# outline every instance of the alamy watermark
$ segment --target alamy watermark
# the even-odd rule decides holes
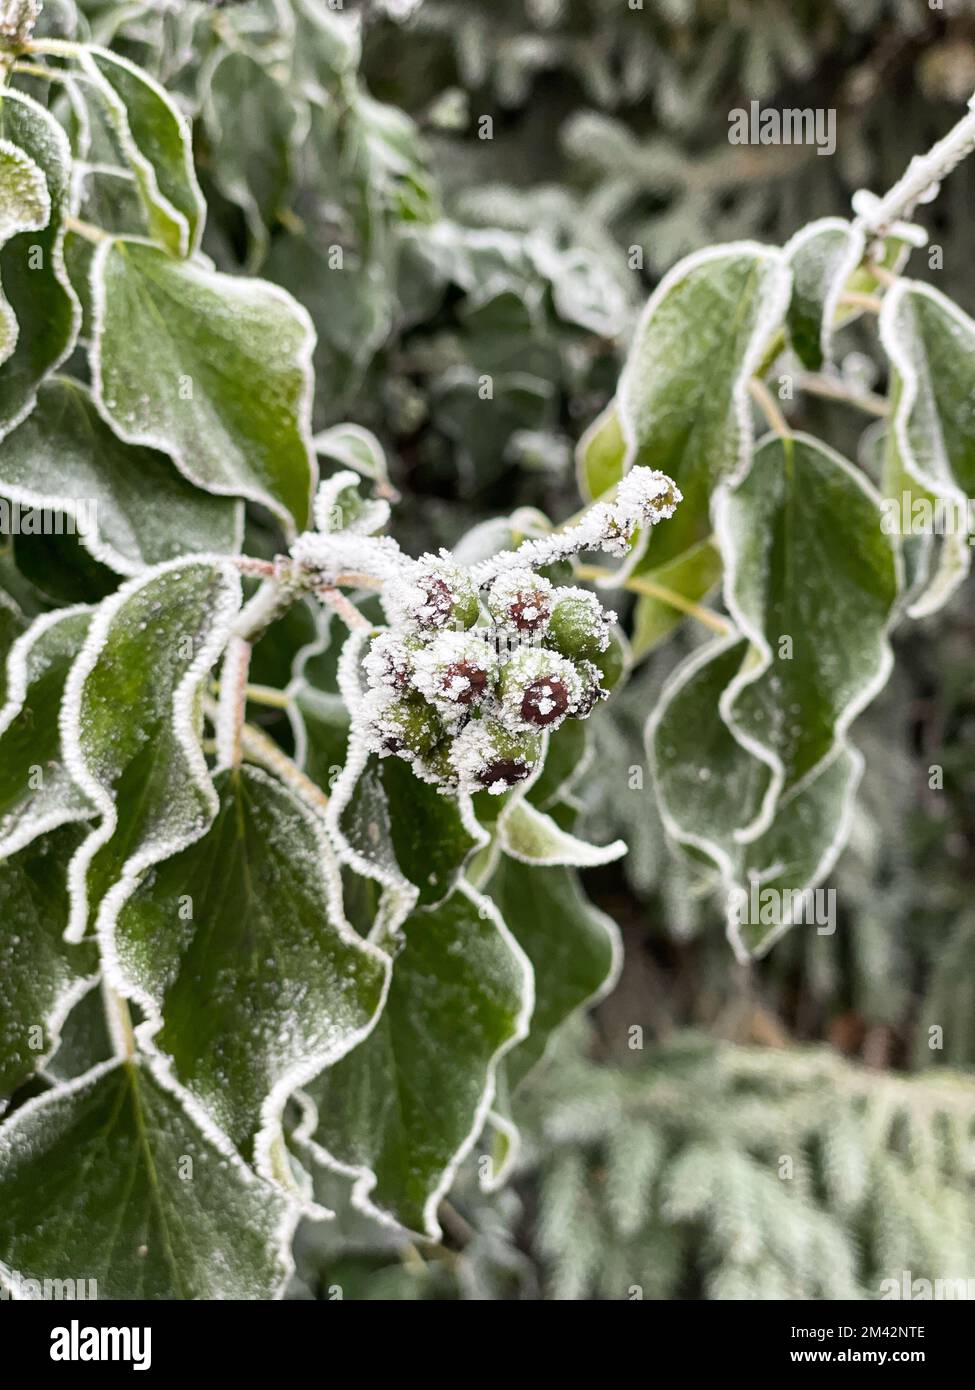
[[[913,1278],[911,1270],[903,1270],[898,1277],[883,1279],[880,1284],[880,1299],[885,1300],[926,1301],[975,1301],[975,1278]]]
[[[740,927],[773,927],[785,925],[815,925],[819,935],[832,935],[836,928],[836,891],[830,888],[783,889],[763,888],[753,879],[749,888],[735,887],[729,891],[728,908],[731,920]]]
[[[63,535],[89,536],[95,533],[97,525],[97,501],[92,498],[79,498],[65,499],[64,510],[46,506],[39,507],[0,497],[0,536]]]
[[[832,155],[836,148],[836,110],[832,108],[788,108],[781,110],[773,108],[762,108],[757,100],[752,100],[747,108],[734,108],[729,113],[729,143],[741,145],[815,145],[818,155]]]
[[[975,535],[975,499],[918,496],[906,490],[900,495],[884,499],[881,505],[881,530],[888,535],[912,536],[929,535]]]
[[[19,1299],[45,1301],[98,1301],[97,1279],[76,1278],[40,1279],[24,1277],[18,1271],[12,1271],[11,1281]],[[7,1284],[0,1283],[0,1300],[9,1300],[13,1297]]]

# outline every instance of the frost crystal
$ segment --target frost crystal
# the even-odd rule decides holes
[[[24,44],[29,40],[43,7],[40,0],[0,0],[0,43],[16,45]]]

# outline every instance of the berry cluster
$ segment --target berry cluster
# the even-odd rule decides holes
[[[597,660],[608,648],[613,614],[605,612],[594,595],[576,587],[559,587],[529,568],[507,568],[485,586],[484,603],[472,576],[447,560],[428,556],[415,563],[383,597],[391,628],[373,639],[363,663],[369,690],[364,717],[370,743],[384,756],[396,755],[410,762],[417,776],[446,790],[503,792],[532,773],[540,754],[542,732],[558,728],[568,718],[584,718],[606,694]]]

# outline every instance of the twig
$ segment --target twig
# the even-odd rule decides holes
[[[867,293],[856,291],[847,291],[839,298],[839,305],[862,308],[872,313],[879,314],[882,308],[882,300],[878,297]]]
[[[791,438],[791,431],[785,418],[765,384],[756,377],[752,377],[749,381],[748,386],[749,392],[761,411],[770,427],[782,438]]]
[[[903,176],[878,200],[855,219],[854,226],[868,236],[883,236],[897,220],[910,217],[923,197],[975,149],[975,97],[972,97],[967,114],[926,154],[913,157]]]
[[[698,603],[644,576],[631,575],[619,582],[619,587],[641,595],[655,598],[694,618],[718,634],[727,635],[731,630],[731,625],[718,614]],[[614,579],[615,572],[610,569],[592,565],[577,565],[575,573],[580,578],[593,581]]]
[[[859,391],[847,385],[842,379],[825,374],[808,372],[799,376],[797,384],[801,390],[825,398],[842,402],[881,418],[886,416],[889,412],[888,404],[884,397],[869,391]]]

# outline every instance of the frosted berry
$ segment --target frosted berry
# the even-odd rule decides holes
[[[478,706],[490,691],[495,674],[496,658],[493,648],[474,632],[445,632],[436,637],[416,655],[414,681],[416,688],[444,714],[457,716],[469,712]]]
[[[409,573],[387,588],[383,600],[392,624],[417,632],[434,632],[452,626],[467,629],[476,622],[480,612],[477,591],[467,572],[434,557],[423,557]]]
[[[568,715],[576,711],[582,691],[582,684],[573,664],[558,653],[541,649],[526,648],[516,653],[503,669],[500,684],[502,718],[508,727],[514,729],[551,729],[559,726]]]
[[[409,687],[413,670],[413,658],[408,644],[393,633],[382,633],[373,640],[363,663],[363,668],[371,688],[384,689],[399,693],[405,692]]]
[[[609,641],[609,628],[616,615],[606,612],[594,594],[580,588],[563,588],[556,591],[546,640],[565,656],[573,660],[592,660],[607,649]]]
[[[581,683],[581,692],[577,707],[573,712],[575,717],[581,719],[586,719],[599,701],[608,698],[609,691],[604,684],[603,673],[595,663],[588,661],[581,661],[575,667]]]
[[[552,610],[553,587],[548,580],[529,570],[511,570],[498,577],[493,584],[488,597],[488,609],[496,623],[508,632],[526,635],[541,634],[547,629]]]

